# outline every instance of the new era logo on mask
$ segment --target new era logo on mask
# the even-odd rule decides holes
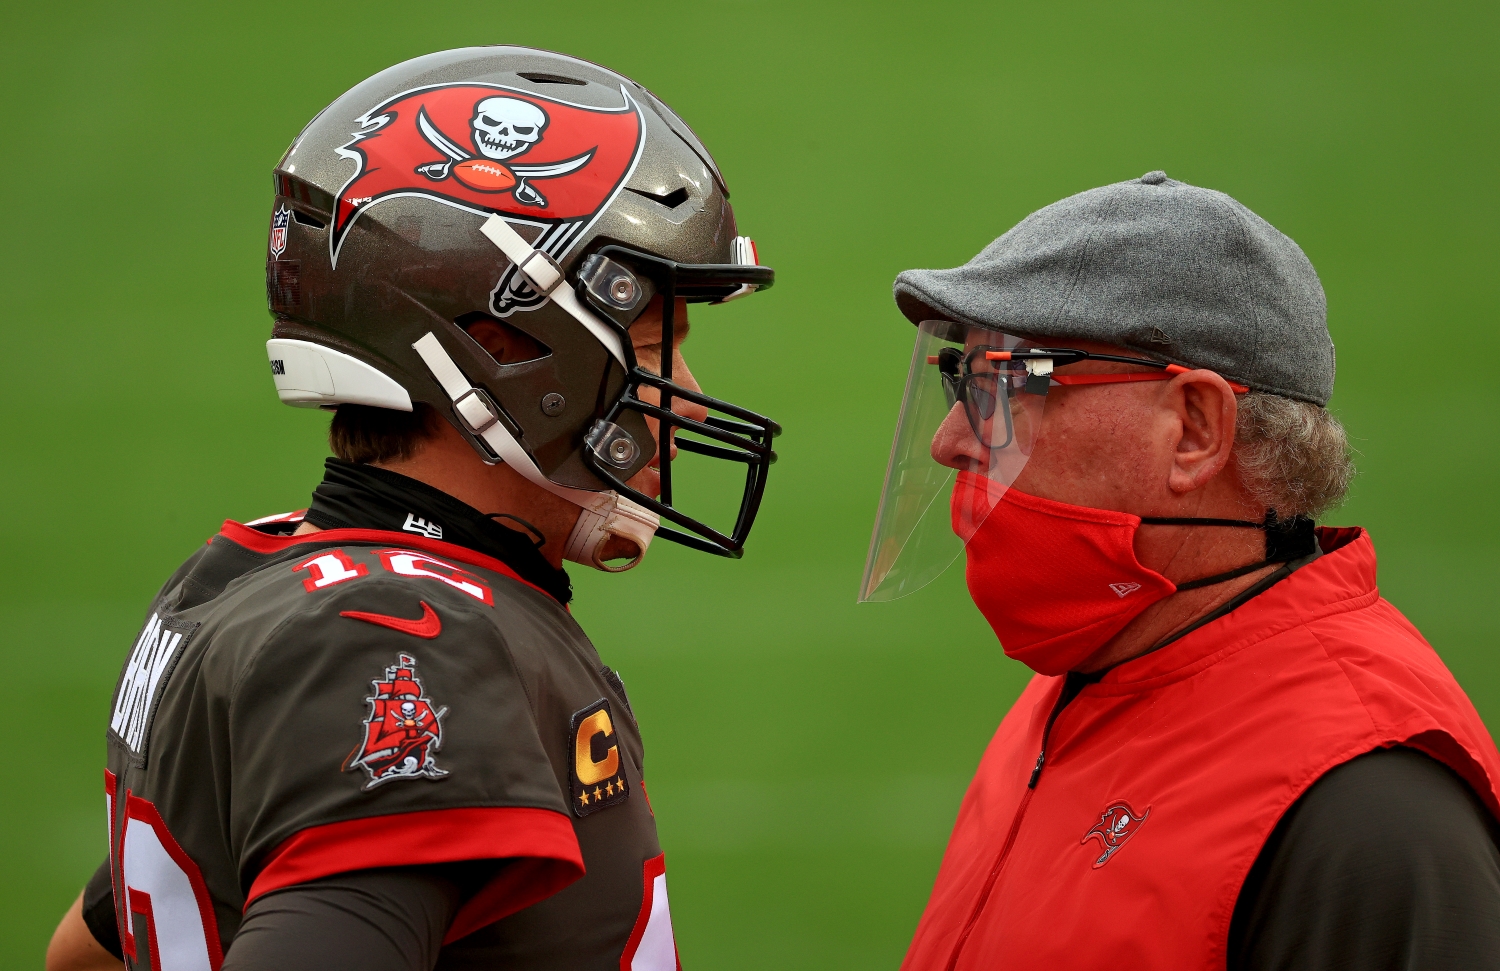
[[[1128,582],[1126,583],[1110,583],[1110,588],[1118,597],[1123,598],[1141,588],[1140,583]]]

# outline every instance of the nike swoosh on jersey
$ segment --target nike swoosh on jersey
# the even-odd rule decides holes
[[[436,638],[441,631],[441,621],[435,610],[424,601],[419,601],[423,611],[423,617],[416,619],[408,619],[375,613],[356,611],[341,611],[340,616],[367,622],[426,639]]]

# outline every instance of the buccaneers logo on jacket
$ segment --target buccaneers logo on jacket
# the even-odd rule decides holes
[[[365,734],[359,749],[350,759],[348,768],[362,767],[368,774],[367,790],[390,781],[419,778],[438,779],[449,774],[437,766],[434,755],[441,747],[442,736],[441,721],[448,708],[435,710],[414,673],[416,662],[412,656],[401,654],[397,665],[386,668],[384,680],[373,680],[375,696],[366,699],[371,707],[365,722]]]
[[[387,198],[422,195],[477,214],[500,213],[544,228],[534,245],[558,260],[630,177],[643,145],[644,124],[638,105],[622,87],[620,108],[602,109],[573,104],[498,85],[468,84],[430,86],[402,93],[372,108],[355,121],[360,128],[338,153],[356,163],[356,171],[337,195],[333,230],[330,234],[331,258],[336,266],[340,245],[361,213]],[[502,315],[544,302],[510,268],[497,286],[493,300],[495,312]]]
[[[1149,805],[1143,813],[1137,814],[1124,800],[1113,803],[1101,812],[1099,821],[1090,828],[1081,841],[1085,845],[1094,837],[1100,840],[1102,852],[1092,865],[1096,869],[1102,867],[1137,831],[1152,811]]]

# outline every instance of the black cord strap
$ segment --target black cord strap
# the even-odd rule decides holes
[[[1314,522],[1310,517],[1298,515],[1285,520],[1279,519],[1275,509],[1268,509],[1264,521],[1260,523],[1242,520],[1188,517],[1142,517],[1142,525],[1206,526],[1261,529],[1265,534],[1266,555],[1264,560],[1218,574],[1178,584],[1176,588],[1179,592],[1208,586],[1234,579],[1271,565],[1290,562],[1311,555],[1318,547]]]
[[[1265,523],[1241,520],[1186,517],[1143,517],[1140,523],[1150,525],[1196,525],[1261,529],[1267,528]]]

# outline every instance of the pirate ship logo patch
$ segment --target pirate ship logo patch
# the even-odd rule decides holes
[[[365,733],[359,748],[349,761],[347,769],[363,768],[368,776],[365,791],[392,781],[404,779],[441,779],[449,773],[436,765],[435,754],[441,749],[442,735],[441,720],[448,708],[435,709],[414,672],[417,662],[413,656],[400,654],[396,665],[386,668],[383,679],[373,680],[374,696],[366,699],[371,708],[364,723]]]
[[[1100,842],[1101,853],[1093,863],[1094,870],[1104,866],[1134,835],[1150,814],[1151,806],[1138,815],[1125,801],[1116,801],[1101,812],[1099,819],[1087,832],[1080,843],[1085,844],[1096,837]]]
[[[622,86],[620,107],[598,108],[566,102],[499,85],[467,83],[424,87],[395,95],[354,120],[359,129],[337,154],[356,163],[356,171],[337,195],[330,257],[335,266],[343,240],[360,215],[387,198],[421,196],[480,215],[498,213],[543,230],[533,245],[559,261],[620,190],[636,166],[644,141],[644,122],[639,106]],[[500,316],[541,305],[545,300],[509,267],[492,294],[493,311]]]

